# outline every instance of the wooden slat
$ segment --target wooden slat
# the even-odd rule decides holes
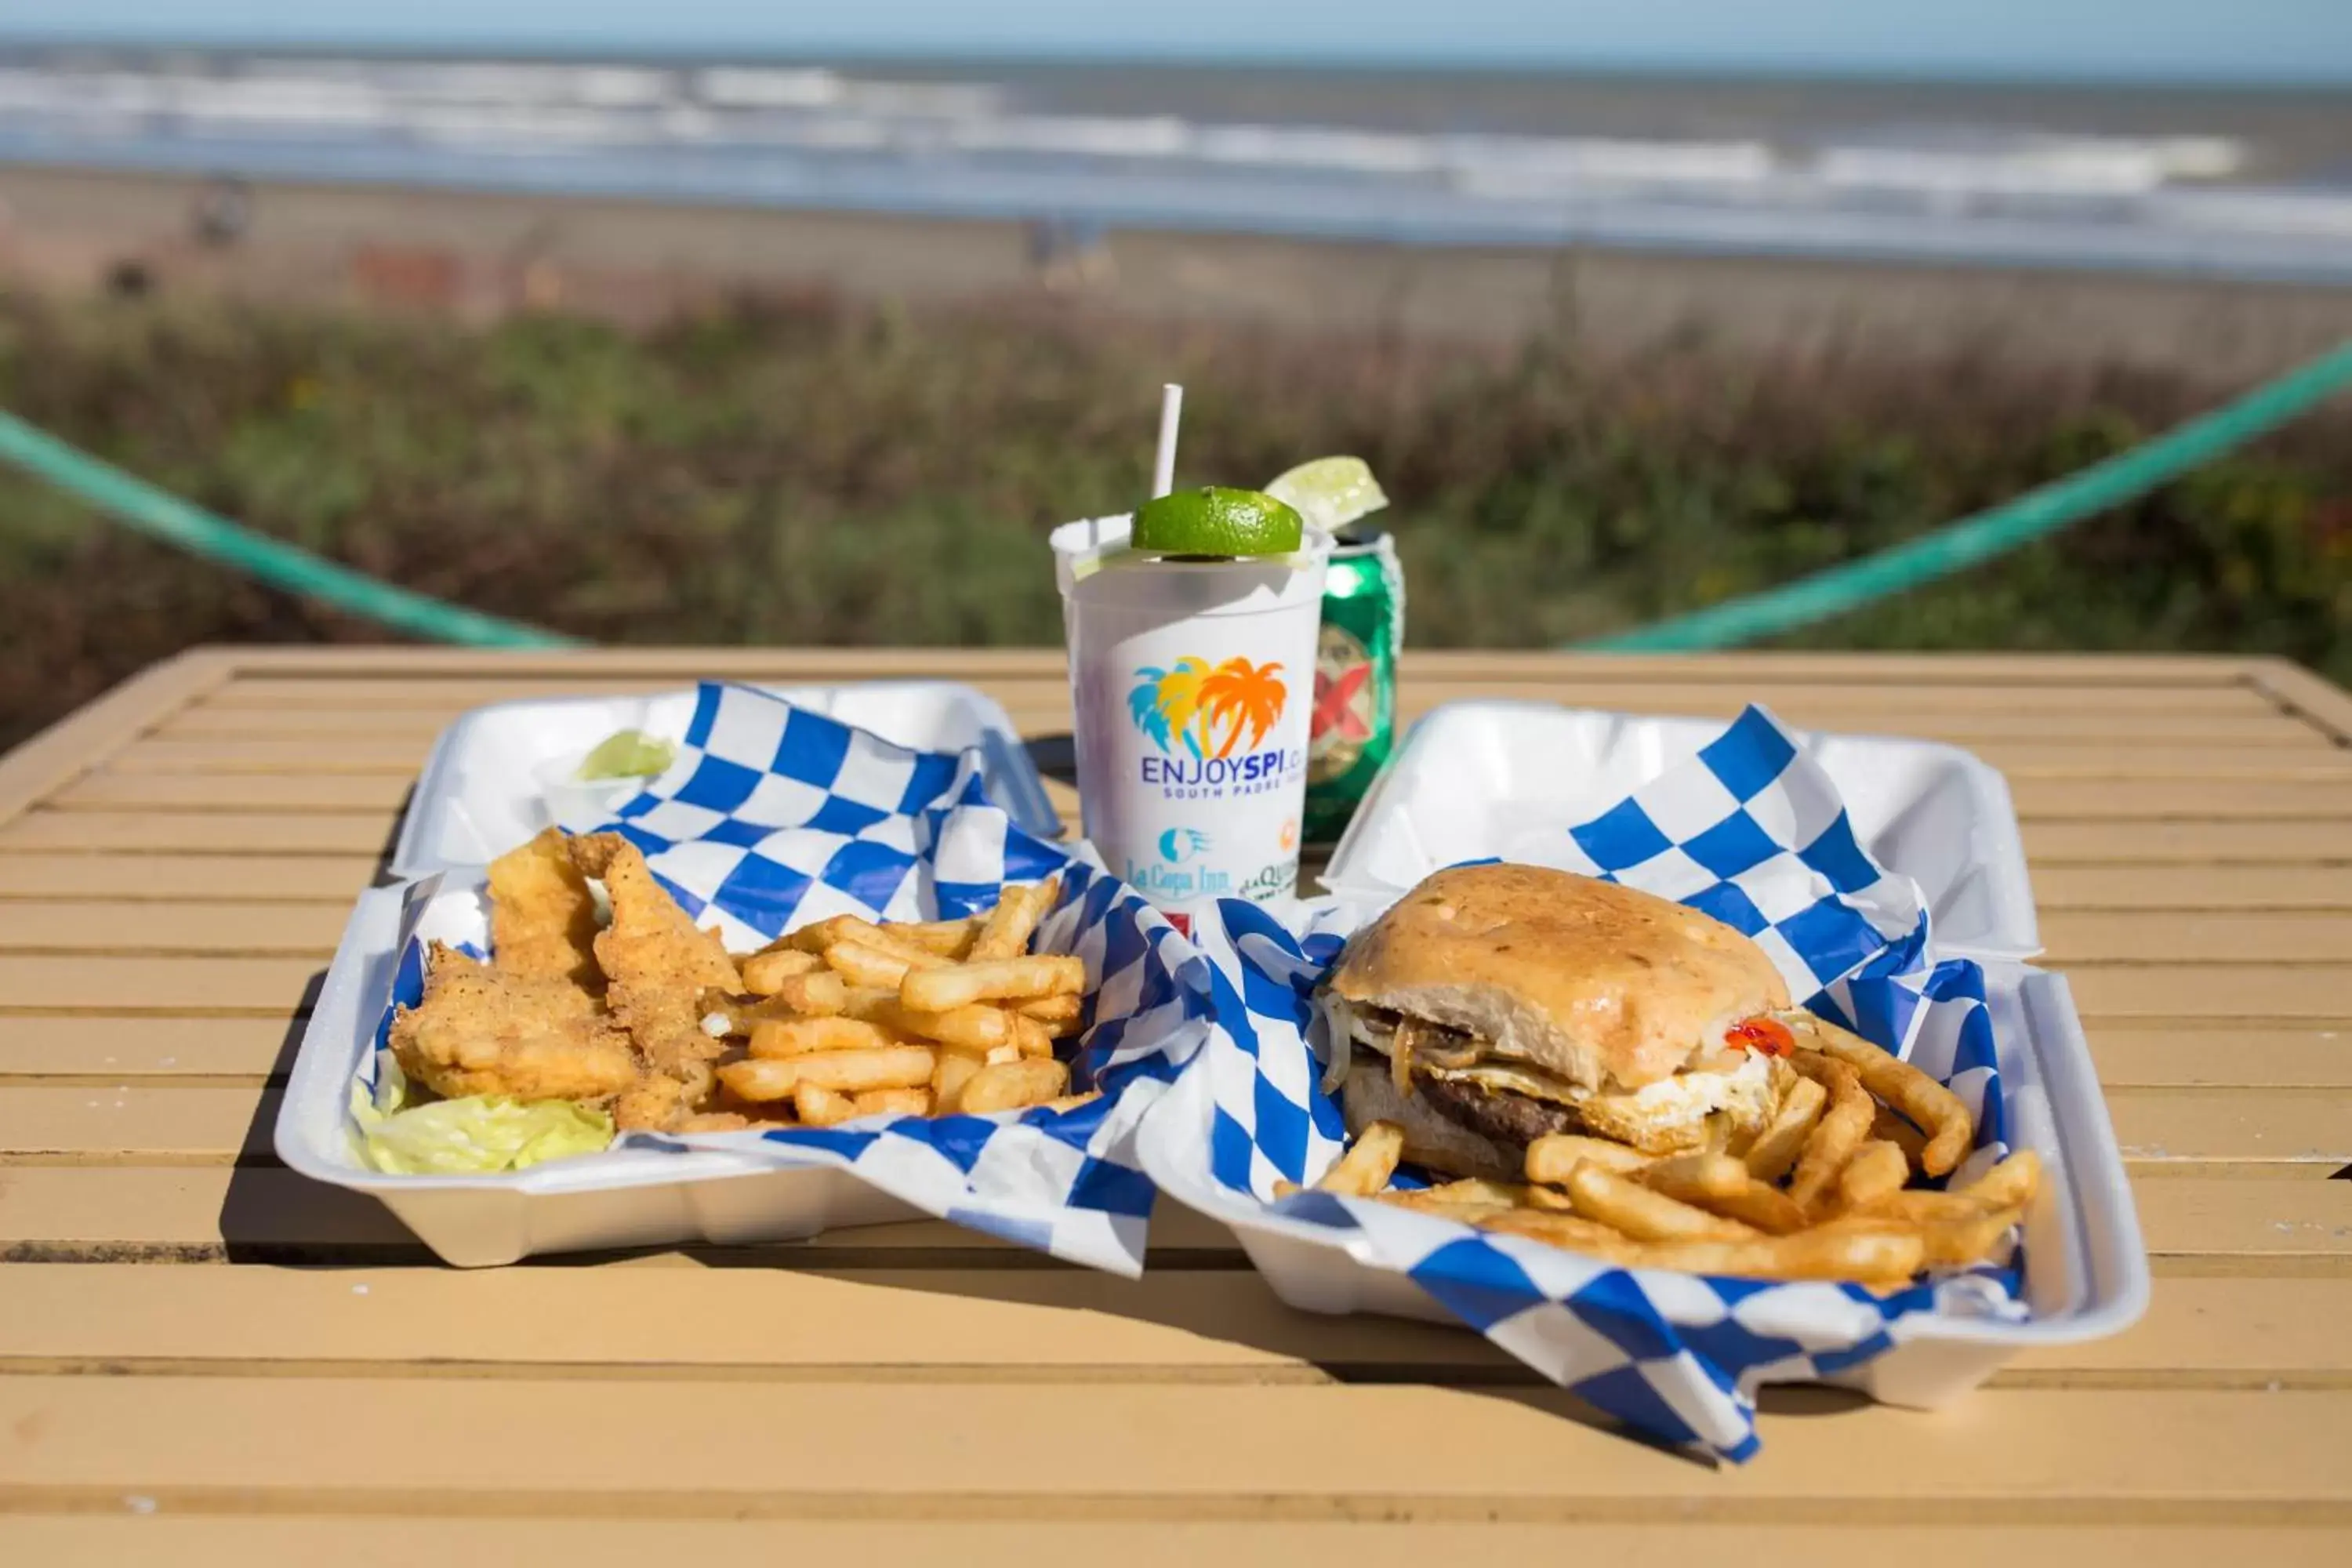
[[[408,795],[412,780],[405,774],[322,773],[230,775],[105,772],[92,773],[57,791],[45,804],[57,810],[251,812],[261,808],[294,812],[397,812]]]
[[[233,665],[224,655],[193,651],[152,668],[134,681],[128,682],[0,757],[0,820],[4,822],[230,678]]]
[[[2142,780],[2352,783],[2352,754],[2314,735],[2311,746],[2294,748],[2243,748],[2232,742],[2215,746],[2207,742],[2147,745],[2095,744],[2056,738],[2032,742],[1993,742],[1971,748],[1979,758],[2001,771],[2012,780]]]
[[[2111,1090],[2131,1087],[2201,1089],[2225,1087],[2272,1089],[2352,1088],[2352,1031],[2314,1026],[2259,1028],[2220,1022],[2208,1026],[2168,1028],[2116,1024],[2093,1027],[2087,1036],[2102,1082]]]
[[[302,1005],[324,965],[308,958],[206,957],[152,957],[134,962],[81,956],[32,957],[0,954],[0,1012],[53,1011],[131,1014],[226,1012],[286,1016]]]
[[[2352,964],[2197,964],[2179,963],[2072,964],[2064,968],[2077,1007],[2086,1019],[2154,1019],[2165,1021],[2197,1018],[2239,1021],[2319,1018],[2336,1020],[2352,1013]]]
[[[245,775],[416,773],[429,752],[429,743],[413,737],[359,737],[328,747],[305,739],[225,741],[180,740],[156,734],[131,743],[107,761],[106,771],[119,773]]]
[[[465,1271],[376,1267],[328,1270],[254,1265],[180,1268],[103,1264],[0,1266],[0,1285],[16,1313],[0,1373],[105,1369],[140,1372],[280,1370],[383,1377],[446,1377],[453,1367],[590,1376],[648,1368],[755,1382],[922,1376],[943,1382],[1071,1380],[1307,1383],[1368,1377],[1537,1384],[1541,1377],[1467,1328],[1366,1315],[1335,1318],[1289,1310],[1250,1271],[1180,1271],[1131,1282],[1088,1271],[846,1271],[607,1266]],[[2352,1302],[2352,1278],[2300,1279],[2167,1279],[2142,1322],[2109,1340],[2028,1349],[1995,1379],[1994,1387],[2352,1387],[2352,1339],[2340,1331]],[[694,1313],[696,1333],[674,1331],[679,1311]]]
[[[172,1167],[23,1165],[0,1173],[0,1252],[15,1247],[37,1256],[217,1255],[225,1245],[296,1249],[316,1255],[414,1243],[374,1199],[313,1183],[272,1166],[237,1169],[216,1165]],[[2202,1272],[2352,1274],[2352,1184],[2295,1176],[2214,1178],[2155,1174],[2133,1179],[2134,1197],[2151,1254]],[[1030,1263],[1036,1258],[938,1221],[833,1231],[803,1247],[774,1253],[777,1258],[973,1250]],[[1232,1242],[1223,1228],[1178,1205],[1163,1204],[1154,1220],[1153,1247],[1187,1254],[1231,1252]]]
[[[2021,778],[2011,780],[2011,794],[2021,820],[2083,819],[2105,825],[2140,821],[2231,821],[2273,819],[2352,822],[2352,791],[2337,782],[2242,782],[2143,780],[2078,780]]]
[[[379,856],[386,850],[397,826],[397,817],[390,812],[349,816],[268,813],[120,813],[38,809],[0,827],[0,858],[14,850],[131,853],[252,854],[278,858],[310,855],[346,858],[356,855]]]
[[[2305,1089],[2296,1091],[2147,1089],[2109,1089],[2109,1111],[2126,1163],[2140,1170],[2217,1172],[2226,1166],[2326,1176],[2352,1163],[2352,1091]]]
[[[2246,670],[2252,685],[2299,719],[2330,731],[2340,742],[2352,746],[2352,696],[2332,682],[2286,659],[2273,658],[2257,661]]]
[[[2036,870],[2048,864],[2164,867],[2223,863],[2337,868],[2352,864],[2352,820],[2137,822],[2069,819],[2024,822],[2021,826],[2030,862]]]
[[[0,1163],[71,1158],[76,1163],[105,1162],[144,1164],[220,1163],[268,1152],[278,1107],[278,1092],[230,1088],[137,1085],[97,1083],[65,1087],[0,1085]]]
[[[323,960],[332,954],[349,914],[343,906],[324,902],[287,904],[195,901],[132,903],[55,899],[0,903],[0,952],[23,951],[301,955]]]
[[[1722,1553],[1748,1568],[1822,1568],[1827,1548],[1852,1563],[1941,1568],[2066,1562],[2085,1550],[2082,1527],[1948,1523],[1927,1527],[1841,1527],[1827,1541],[1820,1525],[1689,1524],[1668,1541],[1654,1524],[1514,1524],[1209,1523],[1186,1520],[1056,1522],[680,1519],[418,1517],[430,1500],[418,1499],[397,1516],[149,1515],[143,1496],[104,1514],[23,1516],[0,1523],[23,1561],[54,1568],[252,1568],[258,1563],[334,1563],[341,1568],[467,1568],[557,1561],[571,1568],[639,1568],[646,1561],[742,1561],[1004,1568],[1115,1563],[1124,1568],[1297,1568],[1301,1564],[1344,1563],[1352,1568],[1419,1568],[1489,1561],[1521,1563],[1589,1560],[1635,1568],[1663,1568],[1670,1553]],[[2205,1568],[2235,1556],[2256,1555],[2264,1568],[2336,1568],[2352,1555],[2352,1529],[2237,1524],[2224,1528],[2101,1526],[2095,1548],[2137,1568]]]
[[[2088,962],[2258,962],[2288,963],[2352,961],[2352,912],[2324,912],[2315,910],[2209,912],[2159,909],[2142,911],[2051,912],[2041,919],[2046,962],[2062,966]]]
[[[265,1076],[288,1067],[301,1024],[286,1018],[91,1017],[0,1016],[0,1079],[25,1077],[71,1078],[108,1083],[157,1079],[233,1078],[257,1084]]]
[[[103,899],[119,907],[134,902],[173,902],[178,900],[310,900],[343,910],[375,877],[374,855],[271,858],[265,855],[83,854],[0,853],[0,899],[47,900]]]
[[[0,1171],[0,1256],[87,1258],[161,1257],[207,1258],[255,1250],[341,1259],[394,1250],[422,1262],[427,1256],[420,1244],[373,1197],[310,1181],[282,1168],[209,1166],[23,1165]],[[777,1266],[898,1266],[904,1258],[921,1258],[930,1267],[1059,1268],[1044,1256],[944,1222],[922,1221],[835,1230],[802,1243],[760,1248],[754,1255]],[[1179,1205],[1162,1203],[1151,1224],[1153,1256],[1181,1264],[1242,1268],[1244,1260],[1228,1230]]]
[[[2352,1393],[1985,1391],[1956,1419],[1936,1419],[1804,1392],[1773,1396],[1760,1458],[1739,1468],[1714,1469],[1588,1425],[1568,1394],[1388,1386],[776,1384],[755,1399],[711,1400],[707,1383],[50,1376],[0,1378],[0,1489],[22,1496],[150,1496],[167,1513],[215,1498],[245,1506],[360,1506],[505,1513],[576,1491],[621,1514],[1054,1518],[1130,1518],[1625,1521],[1768,1517],[1791,1502],[1861,1522],[1976,1521],[1994,1501],[2015,1522],[2231,1521],[2351,1523]],[[338,1429],[365,1411],[367,1462],[319,1435]]]
[[[2047,928],[2051,916],[2080,910],[2352,910],[2352,866],[2074,866],[2037,863],[2032,868],[2032,888]]]

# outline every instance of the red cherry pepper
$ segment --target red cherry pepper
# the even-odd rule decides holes
[[[1727,1043],[1736,1049],[1744,1051],[1753,1049],[1771,1057],[1788,1057],[1796,1048],[1793,1034],[1787,1026],[1769,1017],[1755,1017],[1738,1023],[1727,1031]]]

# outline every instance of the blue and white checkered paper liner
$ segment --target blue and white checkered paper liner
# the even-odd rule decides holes
[[[1328,1043],[1310,994],[1371,908],[1320,900],[1286,921],[1260,906],[1227,900],[1193,933],[1216,968],[1223,1002],[1215,1035],[1186,1071],[1206,1076],[1207,1091],[1169,1102],[1207,1106],[1207,1179],[1318,1227],[1362,1265],[1408,1276],[1461,1319],[1549,1377],[1650,1436],[1743,1460],[1756,1451],[1754,1394],[1764,1384],[1828,1377],[1884,1352],[1936,1315],[2018,1318],[2021,1260],[1930,1280],[1886,1299],[1846,1284],[1768,1282],[1619,1268],[1575,1253],[1374,1202],[1307,1192],[1275,1204],[1274,1183],[1317,1178],[1344,1149],[1341,1110],[1320,1085]],[[1759,941],[1807,1005],[1945,1080],[1979,1115],[1978,1145],[1955,1178],[1969,1179],[2006,1152],[1998,1061],[1980,969],[1968,960],[1935,961],[1918,889],[1876,866],[1854,841],[1831,784],[1767,714],[1752,708],[1701,754],[1572,832],[1553,862],[1672,897],[1727,920]]]
[[[993,903],[1003,885],[1061,875],[1061,896],[1038,927],[1034,951],[1076,953],[1087,966],[1083,1026],[1071,1061],[1074,1089],[1101,1088],[1102,1098],[1066,1112],[1038,1108],[991,1116],[875,1118],[831,1129],[785,1128],[711,1134],[630,1136],[635,1146],[719,1148],[789,1166],[835,1166],[930,1214],[1077,1262],[1131,1275],[1140,1271],[1153,1190],[1132,1147],[1144,1113],[1208,1034],[1213,992],[1207,963],[1155,910],[1092,858],[1027,836],[985,796],[977,755],[914,752],[751,689],[706,682],[677,759],[610,825],[641,847],[654,874],[701,926],[719,926],[731,951],[754,949],[785,931],[840,913],[888,921],[953,918]],[[485,911],[470,931],[420,930],[405,921],[394,1002],[413,1005],[422,993],[424,936],[487,942]]]

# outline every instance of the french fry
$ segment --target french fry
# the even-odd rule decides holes
[[[861,1092],[853,1097],[854,1112],[859,1117],[879,1114],[929,1116],[931,1110],[931,1095],[928,1087],[871,1089]]]
[[[1083,1016],[1083,998],[1074,994],[1063,994],[1020,1003],[1014,1010],[1025,1016],[1045,1025],[1056,1039],[1076,1031]]]
[[[981,926],[980,916],[944,921],[895,924],[885,928],[896,938],[947,959],[959,960],[966,957]]]
[[[1838,1223],[1864,1220],[1882,1220],[1916,1226],[1929,1226],[1958,1223],[1976,1219],[1987,1212],[1986,1206],[1958,1192],[1908,1189],[1885,1194],[1840,1216]]]
[[[861,941],[846,939],[836,942],[824,950],[824,962],[851,984],[863,988],[897,988],[916,967],[902,954],[886,951]]]
[[[854,1099],[814,1084],[801,1084],[791,1096],[799,1120],[808,1125],[819,1127],[834,1126],[852,1119],[856,1113]]]
[[[1959,1195],[1986,1208],[2023,1208],[2031,1203],[2041,1184],[2043,1166],[2038,1154],[2028,1148],[2013,1152],[1975,1181],[1959,1190]]]
[[[1837,1177],[1837,1197],[1840,1209],[1861,1208],[1876,1199],[1902,1190],[1909,1173],[1909,1164],[1900,1145],[1891,1141],[1874,1140],[1864,1142]]]
[[[899,934],[908,928],[879,925],[853,915],[839,915],[793,933],[786,940],[802,951],[823,953],[842,942],[851,942],[904,959],[913,967],[935,967],[952,961],[925,944]]]
[[[895,992],[861,988],[849,998],[846,1009],[851,1016],[904,1034],[926,1037],[959,1051],[978,1055],[1007,1044],[1017,1044],[1011,1018],[1003,1009],[977,1005],[939,1013],[921,1012],[906,1007]]]
[[[814,972],[782,977],[765,999],[766,1003],[780,1005],[802,1016],[833,1016],[844,1012],[847,998],[847,988],[839,975],[822,969]]]
[[[939,1013],[981,1001],[1080,994],[1086,983],[1084,960],[1071,954],[1012,958],[907,973],[900,984],[900,998],[908,1007]]]
[[[1878,1109],[1870,1131],[1871,1139],[1895,1142],[1903,1152],[1907,1163],[1912,1170],[1920,1169],[1927,1137],[1899,1113],[1882,1104]]]
[[[1739,1192],[1713,1198],[1698,1205],[1726,1217],[1738,1220],[1769,1235],[1784,1236],[1804,1229],[1809,1220],[1804,1211],[1785,1193],[1777,1186],[1750,1177],[1747,1186]]]
[[[1858,1073],[1866,1090],[1888,1103],[1929,1134],[1919,1159],[1920,1169],[1929,1176],[1944,1176],[1960,1162],[1973,1142],[1974,1120],[1958,1097],[1926,1073],[1853,1034],[1809,1013],[1794,1012],[1777,1016],[1790,1027],[1800,1045],[1844,1063]]]
[[[1073,1110],[1101,1099],[1103,1091],[1098,1089],[1079,1093],[1065,1095],[1037,1102],[1034,1108],[1063,1112]]]
[[[720,1066],[717,1075],[730,1091],[745,1100],[766,1101],[786,1098],[805,1082],[846,1095],[868,1089],[927,1086],[935,1068],[940,1052],[930,1046],[900,1044],[874,1048],[829,1051],[776,1058],[753,1058]]]
[[[1520,1236],[1570,1249],[1613,1258],[1630,1256],[1635,1244],[1612,1226],[1578,1215],[1537,1209],[1515,1208],[1482,1214],[1475,1223],[1483,1229]]]
[[[751,1031],[748,1049],[752,1058],[781,1059],[824,1052],[882,1048],[904,1043],[902,1037],[874,1023],[840,1016],[817,1016],[761,1022]]]
[[[746,958],[740,966],[745,989],[751,994],[763,996],[775,995],[787,979],[807,974],[824,966],[818,955],[787,948],[766,951]]]
[[[1377,1201],[1395,1206],[1475,1225],[1488,1217],[1515,1211],[1517,1206],[1507,1201],[1494,1201],[1441,1195],[1441,1189],[1390,1189],[1371,1194]]]
[[[1751,1176],[1765,1183],[1776,1183],[1785,1177],[1795,1165],[1827,1104],[1828,1095],[1821,1084],[1804,1077],[1796,1077],[1784,1092],[1772,1121],[1747,1150],[1744,1158]]]
[[[1522,1184],[1474,1177],[1455,1180],[1420,1190],[1420,1194],[1431,1202],[1458,1205],[1509,1206],[1532,1206],[1531,1189]]]
[[[1830,1103],[1811,1132],[1791,1179],[1790,1194],[1808,1214],[1818,1215],[1837,1177],[1863,1141],[1876,1109],[1856,1069],[1833,1057],[1815,1056],[1798,1060],[1799,1070],[1825,1087]]]
[[[1698,1241],[1649,1244],[1636,1248],[1633,1266],[1704,1274],[1785,1280],[1834,1280],[1888,1285],[1906,1281],[1922,1267],[1926,1246],[1917,1233],[1890,1230],[1843,1230],[1833,1226],[1820,1226],[1789,1235],[1733,1241]]]
[[[1966,1267],[1989,1260],[2021,1217],[2021,1210],[2007,1208],[1981,1214],[1974,1217],[1920,1227],[1919,1234],[1924,1245],[1926,1264],[1936,1267]]]
[[[964,1114],[980,1115],[1022,1108],[1060,1096],[1068,1087],[1068,1072],[1066,1065],[1052,1059],[1028,1058],[982,1067],[964,1085],[958,1104]]]
[[[1024,1057],[1051,1058],[1054,1053],[1054,1036],[1046,1026],[1035,1020],[1014,1013],[1010,1018],[1014,1043]]]
[[[1059,878],[1051,878],[1037,884],[1005,888],[995,910],[989,914],[968,954],[971,962],[1001,960],[1025,953],[1036,925],[1059,892]]]
[[[1529,1181],[1555,1185],[1562,1184],[1579,1163],[1589,1161],[1621,1174],[1637,1172],[1652,1163],[1653,1157],[1624,1144],[1585,1135],[1555,1133],[1545,1135],[1530,1142],[1524,1161],[1524,1173]]]
[[[1405,1136],[1400,1124],[1383,1121],[1371,1123],[1315,1184],[1320,1190],[1364,1197],[1380,1192],[1387,1186],[1402,1156]]]
[[[1710,1200],[1744,1194],[1751,1177],[1744,1161],[1722,1153],[1695,1152],[1661,1159],[1633,1173],[1635,1180],[1654,1190],[1687,1204],[1703,1206]]]
[[[960,1113],[961,1108],[961,1095],[966,1086],[982,1068],[984,1064],[979,1058],[959,1052],[943,1050],[940,1054],[930,1083],[935,1113],[942,1115]]]
[[[1022,1059],[1022,1052],[1019,1045],[1009,1043],[990,1049],[983,1058],[983,1066],[1001,1066]]]
[[[1760,1236],[1754,1228],[1674,1199],[1588,1161],[1571,1172],[1565,1187],[1580,1215],[1603,1223],[1638,1240],[1729,1239]]]
[[[1770,1235],[1785,1235],[1804,1227],[1806,1215],[1789,1196],[1771,1184],[1754,1179],[1743,1160],[1725,1154],[1696,1153],[1661,1160],[1636,1173],[1635,1180],[1655,1191],[1719,1216],[1742,1223]]]

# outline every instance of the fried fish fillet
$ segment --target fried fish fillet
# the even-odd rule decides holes
[[[400,1009],[391,1033],[391,1047],[404,1072],[446,1098],[488,1095],[539,1100],[597,1100],[632,1090],[641,1082],[638,1059],[628,1038],[584,992],[566,979],[517,976],[486,967],[463,952],[435,942],[430,947],[424,997],[418,1007]]]
[[[626,1028],[646,1064],[645,1077],[615,1103],[615,1120],[622,1128],[671,1128],[698,1110],[715,1088],[714,1060],[726,1046],[703,1029],[701,994],[709,987],[740,994],[740,974],[716,934],[699,930],[651,873],[639,848],[615,833],[570,839],[569,853],[580,872],[604,881],[612,904],[612,922],[593,938],[593,954],[609,981],[607,996],[613,1014]]]
[[[565,980],[593,996],[602,996],[606,984],[592,947],[600,925],[594,895],[567,851],[565,835],[551,826],[526,844],[491,861],[487,872],[492,900],[490,921],[493,965],[499,973],[521,978]]]

